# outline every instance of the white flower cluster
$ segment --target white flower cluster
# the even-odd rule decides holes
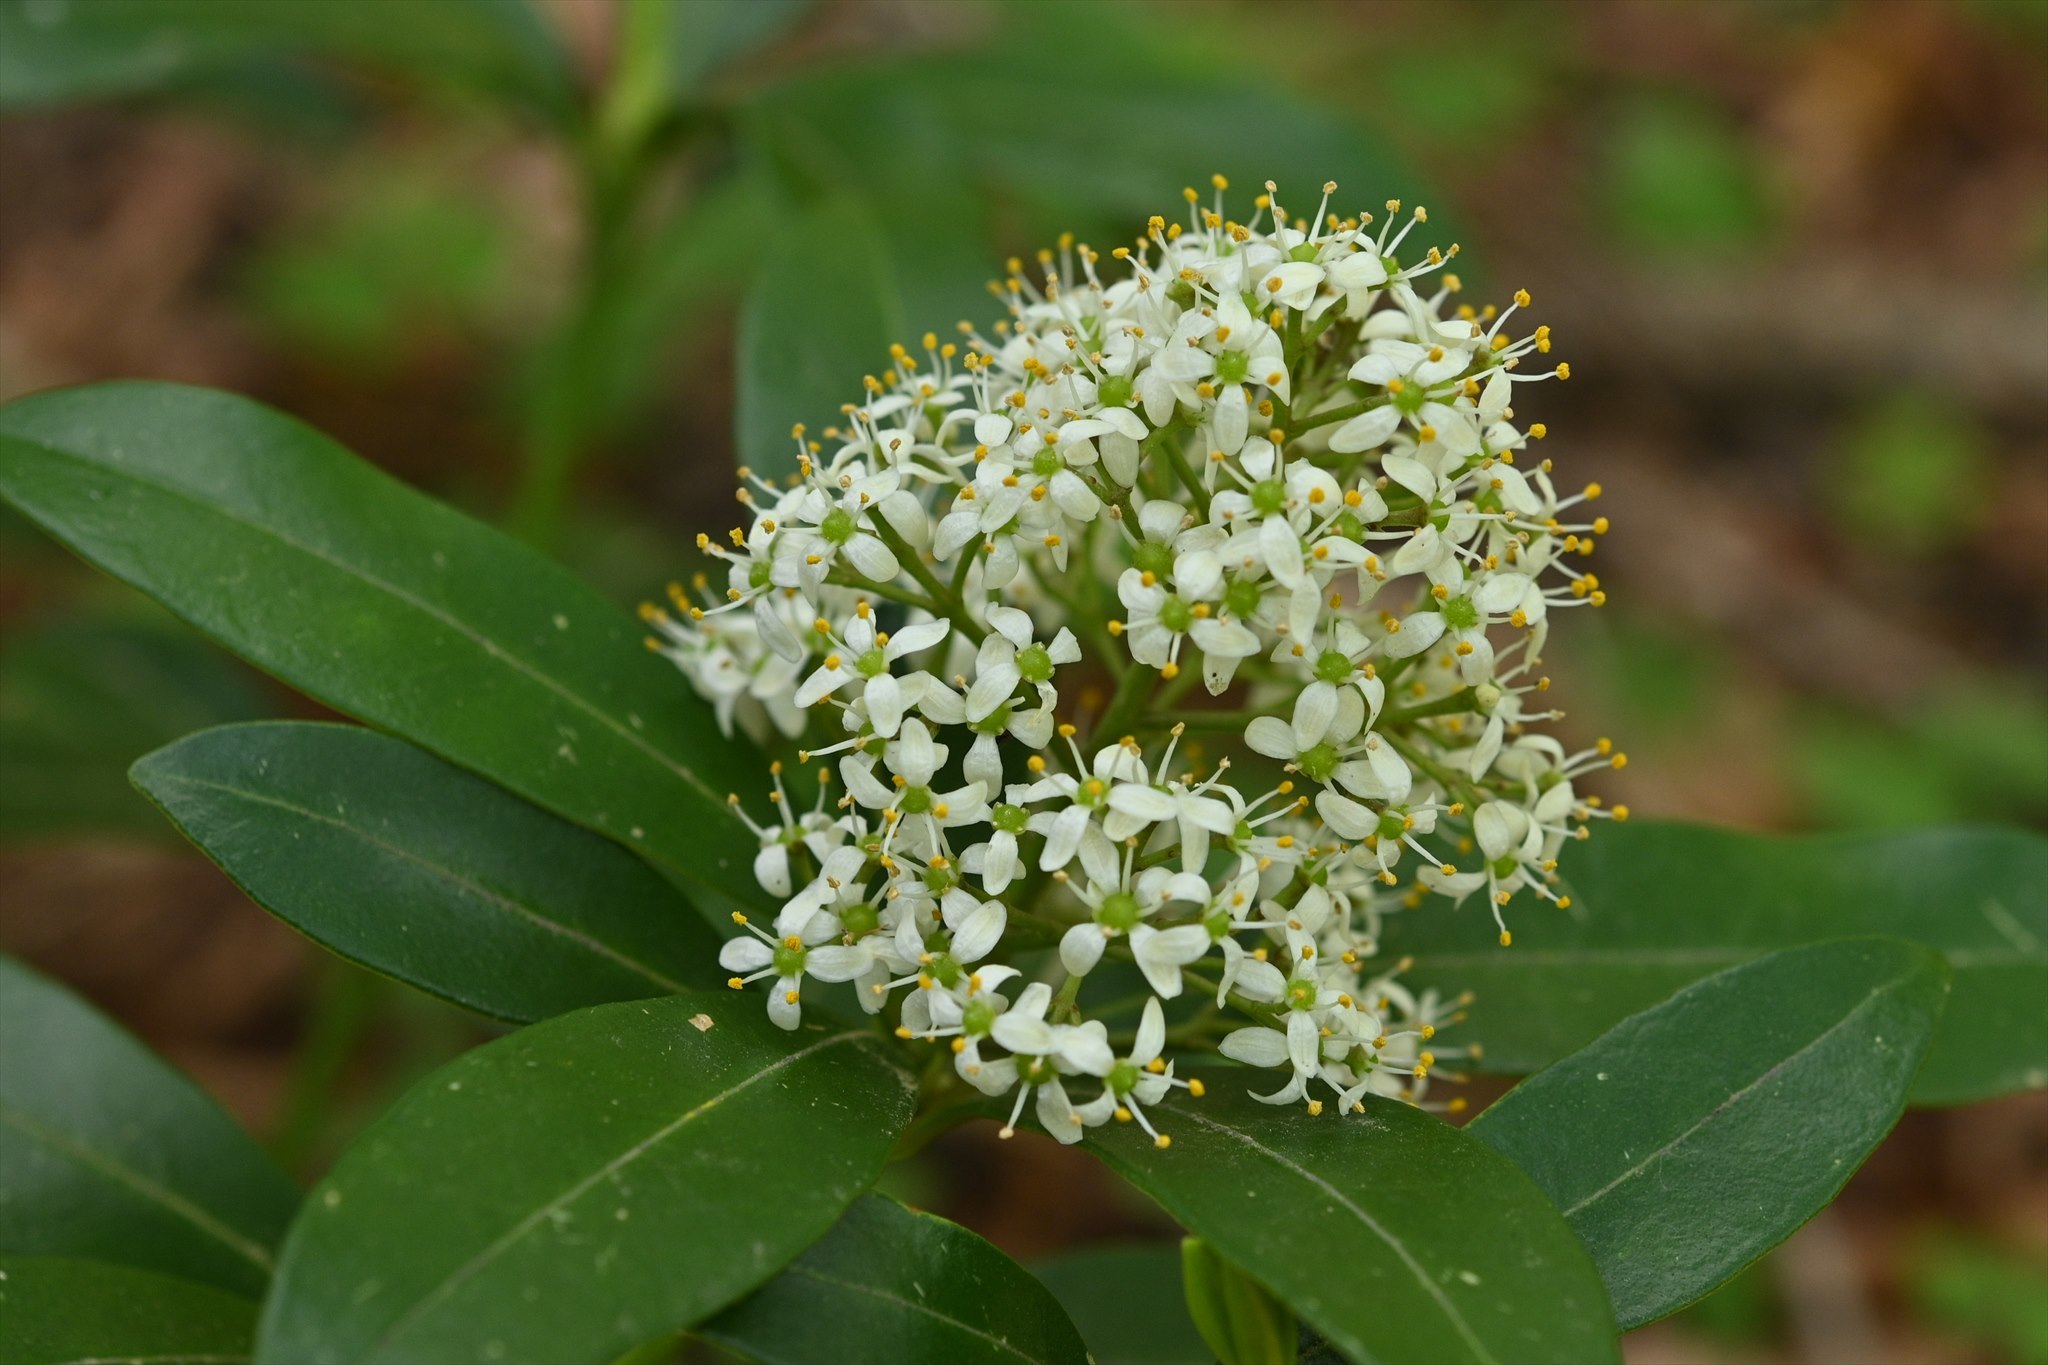
[[[1606,744],[1575,754],[1531,727],[1551,718],[1536,669],[1553,611],[1605,600],[1595,575],[1571,566],[1608,527],[1579,510],[1601,490],[1561,491],[1513,410],[1516,385],[1570,373],[1524,367],[1551,348],[1548,329],[1510,330],[1528,295],[1503,309],[1464,307],[1445,252],[1407,245],[1426,213],[1340,216],[1289,219],[1270,184],[1247,223],[1224,218],[1221,178],[1212,208],[1190,189],[1186,224],[1157,219],[1110,264],[1068,239],[995,287],[1010,315],[992,330],[904,349],[820,442],[795,429],[799,475],[779,484],[742,472],[749,523],[699,547],[724,563],[723,581],[670,590],[680,614],[647,608],[664,651],[732,725],[793,745],[820,792],[808,814],[793,808],[777,763],[770,815],[756,822],[758,882],[782,906],[769,929],[747,921],[721,957],[735,987],[762,979],[775,1023],[795,1028],[807,979],[847,983],[905,1039],[949,1039],[958,1083],[1012,1102],[1008,1135],[1027,1103],[1062,1142],[1114,1117],[1153,1128],[1145,1110],[1178,1085],[1167,1047],[1287,1072],[1267,1101],[1353,1109],[1368,1091],[1421,1102],[1432,1067],[1465,1052],[1428,1046],[1463,1003],[1409,992],[1374,954],[1382,914],[1483,891],[1496,918],[1518,890],[1565,905],[1553,870],[1561,842],[1626,811],[1577,790],[1584,773],[1626,761]]]

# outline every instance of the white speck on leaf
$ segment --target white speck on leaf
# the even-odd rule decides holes
[[[690,1018],[689,1023],[700,1032],[708,1032],[714,1025],[715,1021],[708,1014],[698,1013]]]

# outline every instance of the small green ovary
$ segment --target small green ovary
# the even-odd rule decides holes
[[[1042,644],[1035,643],[1017,652],[1015,662],[1021,677],[1034,684],[1042,684],[1050,681],[1054,668],[1048,649]]]
[[[1474,602],[1466,597],[1455,597],[1444,601],[1439,610],[1447,626],[1455,630],[1468,630],[1478,626],[1482,615]]]
[[[1143,919],[1142,907],[1136,897],[1128,892],[1118,891],[1107,896],[1093,914],[1097,923],[1121,933],[1127,933]]]
[[[854,516],[843,508],[836,508],[824,518],[819,527],[819,535],[831,544],[842,545],[852,539],[858,528]]]
[[[1340,753],[1331,743],[1324,741],[1297,755],[1297,765],[1306,776],[1317,782],[1327,782],[1333,774],[1340,761]]]

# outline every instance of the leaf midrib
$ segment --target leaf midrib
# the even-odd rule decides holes
[[[249,519],[191,490],[140,474],[128,466],[91,459],[86,456],[15,435],[0,433],[0,438],[40,451],[48,458],[98,470],[188,504],[261,537],[267,537],[390,596],[475,643],[489,655],[504,662],[580,710],[683,781],[709,802],[722,805],[724,799],[696,774],[562,682],[491,637],[425,599],[331,553],[300,540],[271,525]]]
[[[240,1234],[199,1206],[106,1153],[95,1150],[33,1120],[12,1107],[0,1106],[0,1122],[13,1127],[30,1138],[96,1171],[171,1212],[257,1267],[267,1276],[274,1267],[270,1252],[260,1244]]]
[[[377,1358],[381,1352],[462,1285],[467,1283],[558,1211],[651,1151],[697,1118],[759,1082],[820,1051],[847,1041],[857,1042],[875,1036],[865,1031],[850,1031],[822,1039],[798,1051],[788,1053],[739,1082],[687,1110],[536,1209],[421,1296],[414,1305],[382,1331],[363,1351],[364,1360]]]
[[[1400,1240],[1335,1186],[1285,1155],[1265,1145],[1249,1134],[1206,1116],[1193,1108],[1182,1108],[1178,1115],[1230,1137],[1266,1156],[1279,1166],[1314,1186],[1351,1213],[1369,1230],[1392,1250],[1436,1304],[1482,1365],[1497,1365],[1497,1361],[1442,1289]]]
[[[1601,1187],[1561,1211],[1568,1221],[1621,1186],[1636,1178],[1741,1101],[1860,1018],[1882,997],[1904,988],[1913,978],[1914,973],[1907,973],[1873,988],[1854,1008],[1813,1038],[1766,1069],[1754,1079],[1733,1092],[1693,1123]]]
[[[363,827],[296,803],[217,781],[171,772],[155,773],[156,780],[216,791],[256,804],[270,806],[316,822],[331,825],[395,857],[414,864],[468,892],[523,919],[546,932],[560,936],[627,969],[671,993],[683,991],[684,985],[591,935],[547,916],[467,877],[446,865],[377,836]]]
[[[1022,1352],[1006,1340],[931,1306],[876,1287],[838,1278],[797,1263],[790,1266],[785,1273],[792,1273],[851,1292],[869,1296],[927,1316],[979,1338],[1017,1358],[1038,1365],[1047,1365],[1041,1359]]]
[[[1533,949],[1525,952],[1519,946],[1509,951],[1437,952],[1415,948],[1417,970],[1509,966],[1519,969],[1527,966],[1724,967],[1740,965],[1777,951],[1807,946],[1825,940],[1818,938],[1795,943],[1758,945],[1754,947],[1638,948]],[[2031,954],[1987,947],[1975,948],[1939,949],[1953,968],[2033,966],[2048,967],[2048,953]]]

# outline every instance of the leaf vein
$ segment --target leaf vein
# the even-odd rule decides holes
[[[61,1133],[43,1126],[12,1108],[0,1107],[0,1120],[31,1138],[93,1169],[171,1211],[268,1274],[274,1264],[267,1249],[240,1234],[197,1205],[114,1158],[77,1143]]]
[[[446,865],[379,837],[363,827],[289,801],[217,781],[168,772],[157,779],[219,791],[256,804],[266,805],[340,829],[398,858],[416,864],[480,898],[505,909],[550,933],[563,937],[630,970],[670,992],[681,992],[683,985],[584,931],[550,918],[463,875]]]
[[[1328,1181],[1245,1132],[1210,1118],[1191,1108],[1181,1108],[1180,1114],[1196,1123],[1231,1137],[1268,1157],[1280,1166],[1314,1186],[1348,1211],[1393,1251],[1484,1365],[1495,1365],[1496,1360],[1440,1286],[1402,1242],[1366,1211]]]
[[[867,1031],[851,1031],[823,1039],[780,1058],[681,1114],[539,1207],[421,1296],[409,1310],[384,1329],[364,1352],[365,1359],[372,1358],[456,1290],[558,1212],[601,1183],[613,1177],[700,1116],[747,1089],[803,1059],[841,1043],[872,1038]]]
[[[1600,1188],[1562,1211],[1568,1220],[1588,1206],[1604,1198],[1616,1188],[1638,1176],[1740,1101],[1837,1033],[1847,1028],[1882,996],[1902,988],[1910,978],[1902,977],[1875,988],[1842,1018],[1718,1103],[1709,1112]]]
[[[1032,1361],[1039,1365],[1038,1359],[1019,1350],[1005,1339],[930,1306],[877,1287],[837,1278],[798,1264],[788,1267],[790,1272],[855,1293],[866,1295],[933,1318],[980,1338],[1021,1360]]]

